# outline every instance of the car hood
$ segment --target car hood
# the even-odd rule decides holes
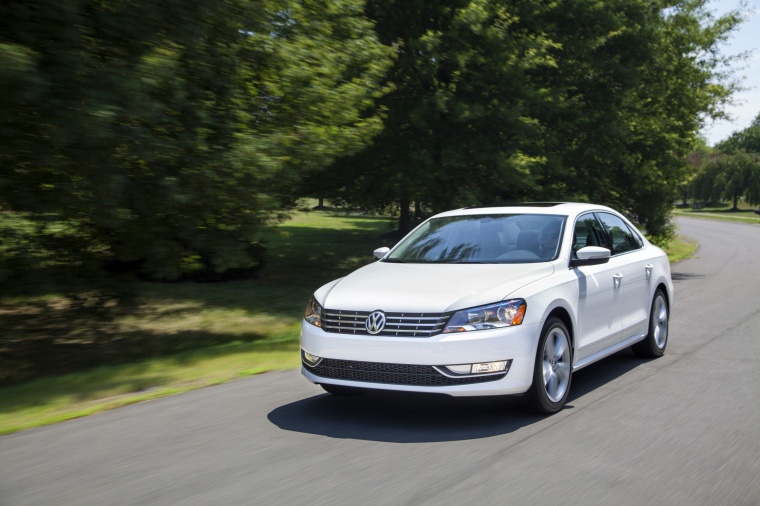
[[[550,275],[555,271],[551,263],[513,264],[406,264],[375,262],[323,287],[315,295],[324,308],[358,311],[382,310],[388,312],[422,312],[439,313],[496,302],[510,295],[519,296],[515,291],[532,282]]]

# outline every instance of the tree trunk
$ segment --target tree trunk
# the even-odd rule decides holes
[[[415,201],[414,208],[414,218],[415,222],[418,222],[421,218],[421,205],[419,201]]]
[[[733,207],[732,211],[738,211],[738,201],[739,197],[738,195],[734,195],[733,200]]]
[[[410,230],[411,221],[410,206],[410,199],[407,193],[405,191],[401,196],[399,201],[400,207],[400,211],[398,231],[399,235],[406,235]]]

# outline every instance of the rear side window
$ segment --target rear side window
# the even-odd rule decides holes
[[[596,214],[602,222],[611,240],[610,248],[613,255],[619,254],[639,249],[643,246],[641,239],[621,218],[611,214],[602,212]]]

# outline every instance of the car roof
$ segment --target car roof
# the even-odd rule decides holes
[[[610,208],[594,204],[570,202],[558,203],[523,203],[500,206],[472,208],[465,208],[448,211],[435,216],[440,217],[478,215],[501,214],[535,214],[552,215],[575,216],[584,212],[595,211],[608,211],[615,212]]]

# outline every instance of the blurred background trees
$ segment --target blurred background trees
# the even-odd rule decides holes
[[[755,205],[760,204],[760,154],[742,151],[737,153],[725,155],[719,155],[706,162],[692,183],[696,199],[707,203],[727,200],[732,202],[732,211],[739,211],[738,204],[740,199],[744,199],[748,204]]]
[[[254,269],[263,259],[256,233],[292,196],[291,187],[306,175],[330,162],[336,155],[358,149],[382,128],[381,118],[371,99],[383,92],[381,81],[391,61],[392,49],[379,43],[359,1],[169,0],[158,2],[140,0],[94,1],[9,0],[0,7],[0,103],[3,113],[0,123],[0,206],[5,210],[52,213],[73,223],[80,234],[80,246],[103,248],[114,262],[133,267],[153,278],[173,280],[189,272],[223,272]]]
[[[717,49],[741,20],[736,13],[715,20],[701,1],[665,2],[645,0],[589,0],[566,2],[502,1],[369,0],[367,9],[384,44],[398,43],[400,53],[389,75],[394,90],[380,100],[389,112],[385,129],[370,146],[349,158],[340,159],[328,171],[351,175],[351,186],[340,186],[333,176],[326,181],[338,195],[370,205],[398,201],[401,210],[399,233],[408,231],[410,200],[436,211],[460,206],[489,205],[522,200],[582,200],[608,204],[625,212],[659,242],[670,236],[669,213],[686,173],[685,155],[694,148],[704,119],[718,115],[735,87],[723,72],[728,61]]]
[[[546,2],[523,0],[166,0],[158,3],[144,0],[6,0],[0,9],[0,211],[64,221],[75,234],[52,245],[64,251],[96,251],[113,264],[159,279],[251,271],[264,261],[259,232],[299,196],[328,197],[370,210],[394,203],[400,209],[399,232],[410,229],[413,213],[524,200],[585,200],[616,206],[645,228],[656,241],[670,236],[669,211],[687,177],[686,155],[695,147],[704,120],[719,116],[735,87],[719,48],[742,19],[736,12],[715,19],[702,0],[593,0]]]
[[[732,210],[737,212],[739,200],[742,199],[750,205],[760,205],[760,116],[759,114],[748,128],[736,132],[716,146],[714,153],[700,164],[700,168],[691,185],[694,197],[698,201],[709,203],[727,200],[732,202]]]

